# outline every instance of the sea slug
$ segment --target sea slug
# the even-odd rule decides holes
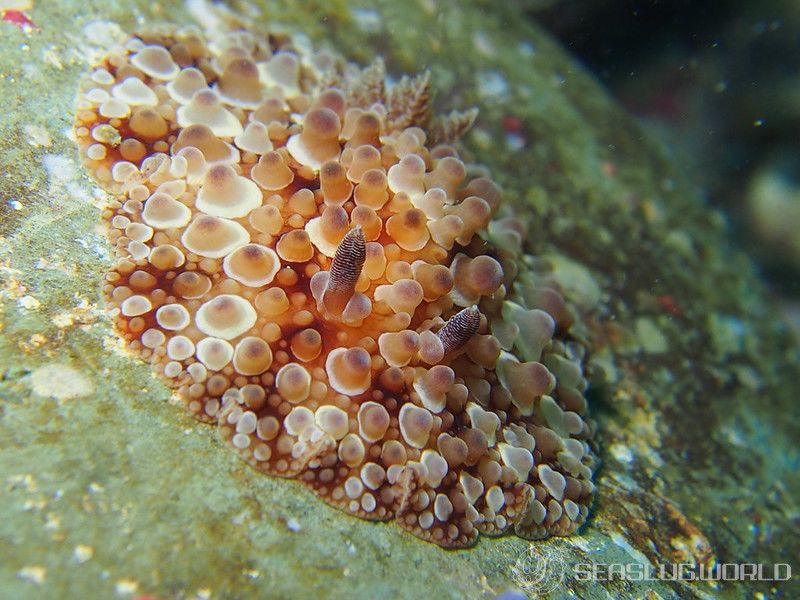
[[[569,534],[585,522],[593,495],[594,429],[588,420],[583,369],[588,344],[570,331],[575,315],[553,276],[525,251],[525,226],[490,178],[474,176],[451,143],[473,123],[475,111],[432,117],[427,73],[388,84],[381,60],[361,69],[330,52],[316,51],[301,38],[244,29],[208,33],[193,27],[154,27],[127,39],[92,70],[78,100],[74,131],[84,163],[96,182],[114,196],[102,214],[115,255],[102,287],[116,330],[198,419],[215,424],[224,443],[260,472],[301,480],[326,502],[364,519],[391,520],[421,538],[446,547],[470,546],[481,532],[494,535],[512,528],[527,539]]]

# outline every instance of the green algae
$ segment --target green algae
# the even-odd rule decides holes
[[[99,286],[109,251],[98,228],[100,193],[80,170],[68,131],[77,84],[95,47],[82,38],[82,28],[95,20],[112,23],[95,31],[134,31],[141,21],[187,22],[190,18],[179,4],[73,2],[38,4],[29,14],[40,29],[26,33],[4,22],[0,42],[0,132],[0,310],[0,541],[5,549],[0,562],[0,598],[107,598],[149,593],[162,598],[421,598],[489,598],[508,586],[530,584],[531,592],[550,592],[551,597],[748,597],[757,591],[770,594],[771,583],[711,584],[578,581],[571,562],[653,562],[789,562],[800,553],[800,543],[790,532],[797,513],[797,423],[791,421],[798,372],[797,347],[778,322],[748,260],[727,247],[723,219],[703,206],[691,185],[676,174],[664,154],[546,35],[514,14],[514,6],[423,1],[418,3],[259,2],[262,18],[308,35],[363,63],[381,54],[394,74],[430,67],[439,105],[447,109],[479,104],[483,112],[465,142],[471,158],[487,165],[509,194],[530,215],[530,250],[573,272],[573,292],[587,296],[586,328],[597,354],[591,408],[601,431],[603,461],[594,515],[580,536],[531,544],[515,538],[487,539],[466,551],[446,551],[418,540],[392,526],[352,519],[318,501],[298,484],[260,476],[220,447],[215,432],[168,403],[169,392],[121,349],[99,305]],[[65,364],[83,379],[67,385],[47,368]],[[658,328],[657,352],[642,338],[642,322]],[[509,138],[508,116],[521,123]],[[788,581],[779,588],[788,597],[795,590]]]

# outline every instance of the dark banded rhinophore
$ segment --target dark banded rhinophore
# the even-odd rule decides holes
[[[477,332],[480,325],[480,312],[476,305],[462,310],[450,318],[445,324],[437,333],[437,335],[442,343],[444,348],[444,353],[447,354],[465,345],[474,335]]]
[[[327,310],[336,315],[341,315],[349,301],[355,292],[355,287],[361,273],[366,257],[366,244],[361,226],[359,224],[345,235],[337,248],[331,264],[329,278],[322,297],[323,304]]]

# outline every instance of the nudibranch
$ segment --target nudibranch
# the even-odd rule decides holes
[[[593,494],[594,428],[587,416],[585,364],[587,343],[570,331],[575,315],[554,277],[524,250],[525,226],[490,178],[472,175],[451,143],[473,123],[474,111],[431,117],[428,76],[404,77],[390,86],[380,59],[362,70],[330,52],[315,51],[304,38],[239,29],[213,33],[194,28],[156,27],[126,39],[92,70],[78,100],[74,132],[83,161],[95,181],[114,196],[102,214],[115,255],[102,286],[112,320],[130,350],[146,361],[196,418],[216,425],[223,442],[261,473],[302,481],[322,499],[348,513],[372,520],[392,520],[418,537],[446,547],[470,546],[481,532],[495,536],[510,528],[529,540],[572,533],[586,520]]]

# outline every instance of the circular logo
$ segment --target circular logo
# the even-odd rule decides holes
[[[549,593],[561,585],[565,576],[567,557],[564,551],[551,545],[545,545],[529,544],[527,549],[517,560],[511,568],[512,576],[516,585],[527,594],[535,596]]]

